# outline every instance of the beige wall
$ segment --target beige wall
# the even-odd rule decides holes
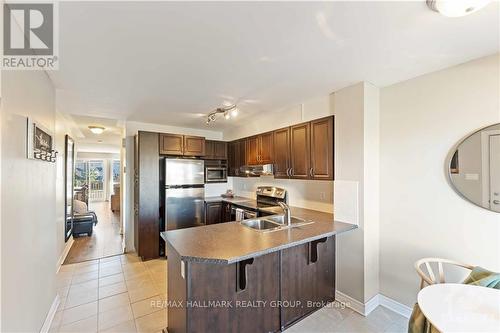
[[[34,160],[27,160],[26,155],[26,117],[28,116],[52,132],[55,130],[55,100],[54,88],[44,71],[3,71],[2,76],[1,128],[1,158],[2,162],[1,179],[2,219],[1,230],[1,263],[2,267],[1,286],[2,319],[1,332],[38,332],[42,326],[56,294],[56,283],[55,279],[57,256],[57,242],[55,202],[56,164]]]
[[[363,97],[364,91],[362,83],[339,90],[332,95],[332,102],[335,115],[335,187],[338,182],[347,182],[352,186],[356,186],[357,190],[343,198],[338,195],[334,197],[335,203],[339,200],[356,202],[358,220],[359,228],[339,236],[337,239],[336,254],[337,265],[336,272],[336,289],[341,292],[360,301],[364,300],[364,258],[363,215],[363,152],[364,146],[363,141]]]
[[[387,87],[381,90],[380,211],[380,279],[381,293],[409,306],[415,302],[419,283],[413,264],[417,259],[430,256],[448,258],[500,271],[500,215],[475,206],[458,196],[448,184],[445,169],[445,159],[458,140],[477,129],[500,121],[499,55],[497,54]]]

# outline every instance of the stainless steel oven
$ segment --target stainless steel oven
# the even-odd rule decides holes
[[[224,166],[220,166],[214,167],[210,166],[205,168],[205,183],[222,182],[227,182],[227,168]]]

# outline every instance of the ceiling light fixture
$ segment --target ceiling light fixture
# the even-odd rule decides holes
[[[460,17],[468,15],[479,10],[483,8],[491,2],[491,0],[426,0],[427,5],[430,9],[439,13],[447,17]]]
[[[215,122],[217,119],[217,114],[223,114],[224,118],[227,120],[233,117],[233,118],[237,116],[239,111],[236,105],[234,104],[232,105],[220,107],[208,114],[206,124],[210,124],[211,122]]]
[[[89,130],[93,133],[98,135],[103,133],[105,129],[104,127],[100,126],[88,126]]]

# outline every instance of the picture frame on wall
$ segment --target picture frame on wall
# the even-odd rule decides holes
[[[54,148],[54,139],[52,134],[50,131],[39,124],[28,118],[27,121],[27,159],[33,159],[56,163],[57,152]]]

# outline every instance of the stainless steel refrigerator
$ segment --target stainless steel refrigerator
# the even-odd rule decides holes
[[[165,158],[165,222],[166,230],[172,230],[204,225],[204,189],[204,160],[172,158]]]

